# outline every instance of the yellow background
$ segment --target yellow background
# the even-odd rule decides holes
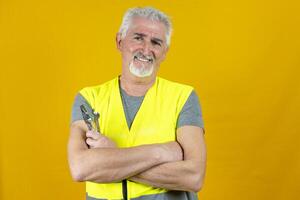
[[[0,144],[0,200],[7,200],[48,200],[85,199],[84,183],[74,183],[69,174],[66,156],[66,145],[68,137],[71,106],[77,91],[85,86],[98,84],[111,79],[120,74],[121,58],[115,46],[115,35],[120,25],[122,16],[127,8],[139,5],[152,5],[168,13],[172,18],[174,25],[174,33],[169,54],[161,67],[160,76],[172,80],[193,85],[200,97],[205,122],[208,153],[207,174],[204,187],[198,196],[205,200],[266,200],[293,200],[300,199],[300,127],[300,72],[299,52],[300,48],[300,26],[299,4],[291,1],[231,0],[198,1],[194,0],[176,1],[102,1],[98,0],[76,1],[40,1],[0,0],[0,124],[1,137]]]

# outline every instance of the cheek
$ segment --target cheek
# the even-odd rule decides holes
[[[126,58],[131,58],[133,53],[133,49],[127,47],[122,53],[123,53],[123,57]]]
[[[136,51],[141,48],[140,45],[132,42],[131,42],[127,44],[125,48],[127,49],[127,51],[132,53]]]
[[[157,60],[158,61],[162,61],[163,60],[165,56],[164,52],[160,51],[158,51],[155,53]]]

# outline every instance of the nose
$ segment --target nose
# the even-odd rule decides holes
[[[143,54],[149,56],[147,55],[151,55],[152,57],[153,53],[152,47],[150,43],[151,42],[145,41],[144,42],[142,47],[143,53]]]

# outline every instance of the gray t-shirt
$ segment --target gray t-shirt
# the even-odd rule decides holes
[[[176,129],[182,126],[187,125],[191,125],[200,127],[204,129],[204,124],[203,122],[201,109],[197,94],[193,90],[183,107],[179,115],[177,122]],[[129,129],[131,126],[136,114],[140,107],[145,96],[139,96],[137,97],[128,95],[120,86],[120,92],[121,94],[124,111]],[[71,123],[77,120],[81,120],[83,119],[80,108],[82,104],[86,107],[88,112],[92,117],[92,108],[85,98],[79,93],[78,93],[75,98],[72,110]]]

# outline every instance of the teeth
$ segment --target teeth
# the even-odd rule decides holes
[[[150,62],[153,60],[151,59],[146,59],[148,58],[145,59],[140,57],[134,56],[134,58],[140,61],[145,62]]]
[[[146,62],[150,61],[148,59],[138,58],[138,59],[142,61]]]

